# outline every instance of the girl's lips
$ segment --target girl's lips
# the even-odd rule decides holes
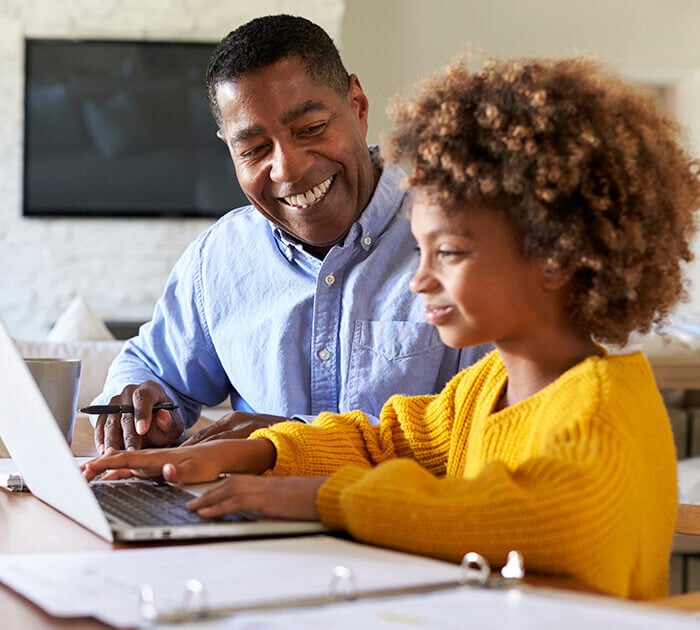
[[[428,323],[437,326],[445,322],[449,315],[454,309],[454,307],[447,305],[445,306],[426,306],[426,319]]]

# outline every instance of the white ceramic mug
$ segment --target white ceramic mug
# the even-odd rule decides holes
[[[32,374],[63,434],[70,445],[73,434],[80,381],[81,363],[80,359],[48,358],[24,358],[25,363]]]

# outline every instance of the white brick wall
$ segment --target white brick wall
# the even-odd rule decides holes
[[[180,253],[210,222],[205,220],[77,219],[43,219],[22,217],[23,40],[24,36],[55,38],[67,37],[218,41],[232,29],[255,16],[273,13],[291,13],[308,17],[323,26],[338,44],[345,1],[339,0],[0,0],[0,183],[0,316],[16,338],[40,339],[75,295],[80,293],[103,318],[110,320],[148,320],[168,273]]]

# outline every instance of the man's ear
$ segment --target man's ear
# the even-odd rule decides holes
[[[347,98],[350,105],[354,112],[359,125],[364,135],[366,135],[368,127],[368,116],[369,102],[360,84],[359,79],[354,73],[349,76],[349,84]]]
[[[224,135],[221,130],[222,129],[217,129],[216,134],[217,138],[218,138],[222,141],[228,146],[228,143]]]

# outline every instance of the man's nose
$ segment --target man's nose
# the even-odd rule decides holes
[[[292,142],[284,144],[277,144],[271,157],[271,162],[270,177],[274,182],[281,183],[292,183],[301,180],[313,162],[313,156],[305,148],[297,146]]]

